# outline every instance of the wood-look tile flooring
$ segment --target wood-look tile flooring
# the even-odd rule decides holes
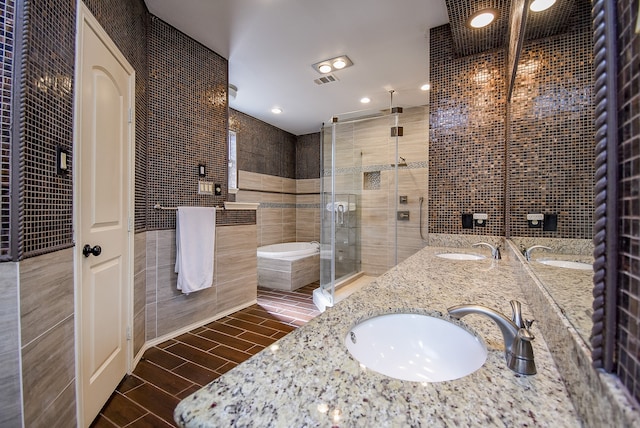
[[[317,282],[291,292],[272,290],[259,288],[257,301],[254,305],[148,349],[132,374],[125,377],[93,422],[93,427],[174,427],[173,412],[179,401],[202,387],[319,314],[312,300],[312,292],[319,286]]]

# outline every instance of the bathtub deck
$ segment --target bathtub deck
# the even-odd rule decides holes
[[[258,286],[273,289],[288,291],[292,291],[298,289],[314,282],[319,281],[320,275],[320,254],[314,254],[309,256],[293,260],[277,259],[258,257]]]

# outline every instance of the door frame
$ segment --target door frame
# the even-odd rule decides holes
[[[135,70],[130,64],[84,3],[80,0],[76,0],[76,46],[74,88],[73,170],[73,239],[75,248],[74,255],[74,294],[75,316],[75,359],[76,381],[76,411],[78,424],[82,426],[84,419],[82,369],[82,339],[81,335],[82,307],[82,265],[83,257],[80,253],[81,238],[79,225],[81,217],[80,209],[81,205],[80,179],[82,150],[80,144],[80,133],[82,118],[80,106],[82,81],[82,70],[83,22],[91,27],[117,60],[130,75],[133,82],[129,87],[129,98],[131,102],[131,109],[129,117],[127,143],[127,164],[128,176],[126,201],[127,209],[127,239],[124,257],[127,262],[125,292],[127,296],[125,312],[127,327],[127,373],[131,374],[133,362],[133,306],[134,236],[134,221],[135,145]]]

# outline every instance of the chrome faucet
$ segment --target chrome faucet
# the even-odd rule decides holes
[[[501,259],[501,255],[499,247],[499,245],[494,246],[488,243],[483,242],[479,242],[479,243],[472,244],[472,247],[476,247],[482,245],[488,246],[491,250],[491,254],[494,260],[495,259]]]
[[[448,308],[449,315],[457,320],[468,314],[481,314],[489,317],[497,324],[502,333],[505,346],[505,357],[507,365],[510,369],[518,373],[528,375],[536,374],[536,370],[533,352],[533,348],[531,343],[535,337],[529,330],[534,320],[523,320],[521,313],[521,303],[512,299],[510,302],[512,309],[512,318],[511,320],[504,315],[490,308],[480,305],[459,305]]]
[[[546,246],[540,245],[535,245],[525,250],[524,255],[525,259],[528,261],[532,260],[531,259],[531,252],[533,249],[540,248],[549,250],[553,250],[551,248]]]

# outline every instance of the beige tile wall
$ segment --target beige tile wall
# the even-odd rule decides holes
[[[144,345],[146,335],[145,331],[146,323],[146,252],[146,243],[147,233],[137,233],[134,238],[134,284],[133,339],[133,354],[135,357]]]
[[[380,189],[372,190],[354,189],[354,192],[361,194],[361,249],[362,271],[369,275],[377,276],[396,264],[396,235],[397,237],[397,262],[399,263],[426,245],[420,237],[420,197],[424,197],[423,210],[423,234],[426,238],[427,216],[427,191],[428,169],[426,165],[428,158],[428,112],[425,108],[406,109],[399,115],[398,122],[404,129],[404,135],[398,139],[398,155],[405,158],[408,166],[398,168],[398,195],[396,196],[396,178],[395,171],[389,167],[395,163],[396,151],[394,138],[389,138],[391,125],[395,125],[395,121],[388,117],[357,123],[353,127],[353,159],[362,152],[362,168],[366,170],[380,168]],[[336,181],[342,186],[352,181],[362,186],[362,180],[353,180],[351,176],[339,176]],[[397,210],[410,211],[410,221],[396,221]],[[405,194],[408,198],[408,204],[397,204],[396,197]]]
[[[426,238],[427,217],[428,143],[428,109],[420,108],[405,109],[399,116],[399,123],[404,129],[404,136],[399,138],[399,155],[405,158],[409,166],[398,169],[398,194],[408,196],[408,204],[396,206],[396,186],[395,171],[390,167],[396,160],[395,138],[390,138],[390,127],[395,125],[395,117],[384,117],[362,122],[346,123],[337,128],[338,149],[335,153],[339,168],[354,168],[358,171],[336,176],[336,184],[343,192],[360,195],[361,213],[361,248],[362,270],[369,275],[379,275],[396,264],[396,230],[398,243],[397,262],[402,261],[426,245],[420,237],[420,197],[424,197],[423,210],[423,233]],[[236,201],[245,202],[261,202],[257,217],[258,237],[258,246],[284,242],[320,240],[320,179],[296,180],[243,171],[239,171],[239,190]],[[363,190],[362,171],[378,167],[381,171],[381,185],[379,190]],[[396,210],[410,210],[410,220],[395,223]]]
[[[256,225],[239,225],[237,226],[217,226],[216,231],[214,277],[214,285],[210,288],[186,295],[176,289],[177,275],[174,271],[176,254],[175,247],[175,230],[163,230],[147,232],[146,241],[147,258],[146,269],[146,340],[151,340],[207,319],[236,307],[255,301],[257,293]]]
[[[320,201],[320,178],[313,179],[302,179],[296,180],[296,190],[297,194],[296,203],[296,238],[298,242],[320,241],[320,213],[318,208]]]
[[[297,180],[239,170],[239,184],[240,190],[236,196],[236,202],[261,202],[256,218],[257,228],[257,245],[261,246],[286,242],[319,241],[320,234],[318,209],[320,184],[318,179],[305,179]]]
[[[75,343],[73,258],[73,249],[67,249],[27,259],[20,263],[20,300],[22,351],[22,372],[24,419],[26,426],[42,426],[54,420],[60,426],[75,426]]]
[[[18,271],[18,263],[6,262],[0,264],[0,294],[2,298],[0,302],[0,324],[2,328],[0,332],[0,378],[0,417],[0,426],[20,426],[22,421],[20,386],[20,367],[19,363],[20,349],[19,334],[20,336],[19,325],[18,281],[17,275]]]

